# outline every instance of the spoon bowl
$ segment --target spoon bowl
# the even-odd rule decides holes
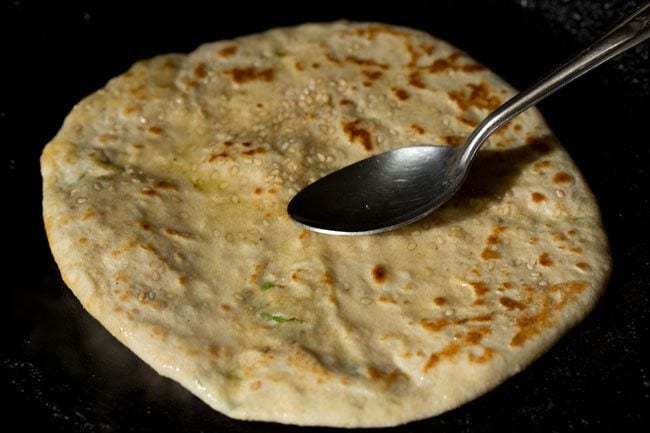
[[[463,183],[465,173],[455,161],[461,157],[460,147],[418,145],[395,149],[355,163],[322,178],[303,189],[289,204],[288,211],[294,220],[305,227],[321,233],[346,235],[353,234],[372,234],[392,229],[420,219],[429,214],[450,199]]]
[[[416,221],[428,215],[445,203],[459,190],[480,147],[493,132],[515,117],[573,80],[650,37],[650,1],[619,23],[608,33],[595,43],[526,90],[514,96],[485,118],[477,127],[462,146],[455,147],[437,146],[411,146],[394,149],[355,163],[320,179],[303,189],[290,201],[287,210],[292,219],[304,227],[321,233],[347,235],[372,234],[395,229]]]

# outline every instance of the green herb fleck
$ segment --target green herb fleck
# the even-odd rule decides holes
[[[282,315],[269,313],[267,312],[261,312],[261,317],[269,321],[274,321],[280,323],[285,323],[294,321],[298,321],[299,320],[295,317],[289,317]]]
[[[276,286],[276,284],[275,283],[270,281],[266,281],[260,287],[262,291],[266,291]]]

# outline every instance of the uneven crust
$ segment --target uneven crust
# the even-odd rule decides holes
[[[442,413],[482,394],[529,364],[590,310],[603,289],[610,271],[608,248],[595,201],[574,164],[535,111],[526,112],[492,138],[483,151],[463,191],[450,204],[423,221],[392,233],[361,237],[333,237],[304,231],[287,219],[286,203],[300,188],[324,174],[376,152],[415,143],[458,145],[484,115],[514,93],[507,84],[456,48],[419,31],[378,24],[338,22],[272,30],[262,34],[203,45],[189,55],[165,55],[139,63],[78,104],[43,153],[44,217],[52,251],[67,284],[84,305],[110,332],[163,375],[172,377],[215,409],[235,418],[345,427],[393,425]]]

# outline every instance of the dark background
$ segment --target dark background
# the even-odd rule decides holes
[[[463,49],[520,89],[601,34],[614,21],[633,9],[640,1],[489,0],[358,2],[334,0],[301,2],[179,1],[170,6],[159,2],[42,2],[17,0],[0,2],[0,142],[3,185],[2,219],[3,247],[1,297],[0,391],[4,396],[0,417],[2,431],[28,431],[32,428],[71,432],[171,431],[178,432],[312,431],[329,430],[233,421],[215,412],[174,383],[157,375],[88,316],[61,280],[48,248],[41,219],[39,157],[42,147],[54,136],[73,104],[140,59],[171,51],[189,52],[202,43],[308,21],[328,21],[341,18],[381,21],[423,29]],[[483,397],[436,418],[413,423],[394,430],[406,432],[587,431],[646,431],[650,406],[650,367],[647,354],[650,298],[649,199],[650,50],[647,43],[628,52],[539,105],[553,129],[578,163],[600,203],[614,258],[614,272],[607,292],[592,314],[532,366]]]

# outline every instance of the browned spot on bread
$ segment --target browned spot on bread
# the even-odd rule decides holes
[[[332,277],[330,273],[326,272],[324,272],[321,279],[322,282],[329,286],[333,286],[334,283]]]
[[[295,65],[296,70],[301,71],[305,70],[304,69],[304,65],[303,62],[297,61],[299,62],[295,62],[294,67]]]
[[[588,264],[584,262],[580,262],[575,265],[578,269],[579,269],[584,272],[589,271],[591,268],[592,267]]]
[[[207,74],[207,72],[205,63],[199,63],[195,68],[193,72],[196,77],[201,78],[205,78]]]
[[[232,77],[233,81],[240,84],[245,83],[252,81],[262,81],[269,82],[273,80],[274,76],[274,70],[271,68],[264,69],[260,69],[253,67],[249,67],[247,68],[237,68],[225,71],[224,73],[228,74]]]
[[[97,137],[97,138],[99,142],[104,143],[108,143],[108,142],[117,140],[117,136],[112,134],[102,134]]]
[[[579,247],[573,247],[568,249],[570,250],[568,251],[579,254],[583,252],[583,248]]]
[[[544,194],[538,192],[535,192],[531,193],[531,200],[536,203],[539,203],[546,200],[546,198],[544,195]]]
[[[410,56],[410,60],[407,65],[409,67],[415,67],[417,63],[417,62],[422,55],[410,42],[405,42],[405,47],[407,51],[408,51]]]
[[[264,154],[267,152],[266,149],[265,149],[261,147],[257,147],[257,148],[242,152],[242,155],[251,156],[258,154]]]
[[[126,107],[125,107],[123,111],[123,113],[128,115],[129,114],[136,112],[140,107],[136,105],[130,105]]]
[[[148,196],[153,196],[157,195],[157,192],[150,188],[144,188],[141,190],[141,194]]]
[[[215,153],[211,154],[208,158],[208,162],[213,162],[218,159],[222,159],[227,157],[227,153],[225,152],[221,152],[219,153]]]
[[[163,65],[161,65],[165,68],[175,68],[176,66],[176,64],[172,59],[168,58],[163,62]]]
[[[88,239],[84,237],[81,237],[78,242],[83,245],[84,244],[86,243]]]
[[[567,231],[567,235],[573,237],[571,236],[575,236],[577,233],[577,231],[575,229],[571,229]]]
[[[447,304],[447,300],[443,297],[437,297],[432,301],[438,306],[443,306]]]
[[[449,69],[456,69],[456,61],[459,57],[461,53],[455,52],[444,58],[440,58],[433,61],[432,64],[427,67],[428,73],[435,73],[443,71]]]
[[[208,347],[208,352],[214,357],[219,357],[220,353],[220,348],[218,345],[214,344],[209,344]]]
[[[227,58],[237,53],[238,47],[234,45],[232,45],[230,46],[225,47],[218,51],[218,55],[224,58]]]
[[[534,304],[541,306],[540,310],[534,314],[523,316],[517,319],[516,324],[520,330],[511,338],[510,345],[516,347],[520,347],[533,336],[537,335],[552,326],[554,322],[554,313],[559,311],[567,304],[574,301],[577,296],[587,287],[587,283],[583,282],[566,282],[568,283],[557,284],[552,286],[539,296],[544,297]],[[554,300],[559,296],[559,301]],[[532,290],[531,293],[536,293]]]
[[[388,274],[387,270],[384,266],[380,264],[376,264],[373,268],[371,272],[372,276],[374,280],[377,284],[382,284],[387,280]]]
[[[400,88],[392,88],[392,90],[395,95],[399,100],[404,101],[410,98],[410,94],[405,90]]]
[[[485,248],[482,252],[480,257],[484,260],[493,260],[498,259],[501,257],[499,253],[488,248]]]
[[[554,183],[559,184],[564,184],[569,183],[573,181],[573,177],[568,174],[564,172],[559,172],[554,175],[553,179],[552,179]]]
[[[411,129],[412,129],[419,134],[423,134],[425,133],[425,129],[424,128],[417,124],[412,124],[410,125]]]
[[[481,258],[485,260],[498,259],[501,257],[499,253],[490,248],[501,243],[500,239],[500,235],[507,229],[505,226],[498,226],[494,227],[491,233],[488,237],[486,241],[486,246],[481,254]]]
[[[332,53],[328,52],[325,54],[325,58],[329,61],[339,66],[341,65],[341,60],[334,56]]]
[[[393,383],[399,379],[400,375],[399,370],[393,370],[389,373],[380,370],[372,366],[368,366],[367,370],[369,378],[373,380],[383,382],[385,388],[387,388]]]
[[[436,319],[428,320],[422,319],[420,322],[421,326],[427,330],[431,332],[437,332],[453,324],[453,322],[448,319],[444,318],[440,318]]]
[[[347,61],[355,64],[361,66],[371,66],[378,67],[385,70],[390,67],[386,64],[381,63],[374,61],[376,60],[360,58],[352,55],[348,55],[345,59]]]
[[[451,343],[446,346],[440,351],[431,353],[428,359],[423,368],[423,373],[428,373],[430,369],[436,365],[442,360],[446,358],[453,358],[460,350],[460,345],[453,343]]]
[[[474,282],[469,284],[474,288],[474,290],[476,295],[480,297],[484,295],[488,292],[490,291],[490,289],[488,285],[483,282]]]
[[[186,233],[181,232],[171,228],[165,228],[164,231],[165,234],[170,236],[174,236],[183,238],[187,238],[191,236],[190,235]]]
[[[540,255],[538,259],[538,263],[545,267],[549,267],[553,265],[554,263],[552,259],[550,258],[548,253],[545,252]]]
[[[475,345],[479,344],[484,337],[492,332],[491,328],[487,327],[474,327],[476,328],[471,328],[469,332],[463,337],[463,341],[469,345]]]
[[[263,188],[257,187],[256,187],[253,192],[254,194],[259,195],[261,194],[263,190],[261,189]]]
[[[437,59],[429,66],[425,67],[429,73],[437,73],[448,70],[461,71],[470,73],[475,72],[486,70],[485,66],[478,64],[466,64],[458,65],[457,60],[461,57],[461,53],[455,52],[444,58]]]
[[[230,305],[226,304],[221,304],[220,307],[224,312],[228,312],[232,311],[232,307]]]
[[[313,69],[319,69],[320,67],[320,63],[316,62],[313,62],[315,63],[311,63],[313,64],[311,65]]]
[[[526,306],[522,303],[511,298],[507,297],[502,297],[498,299],[500,303],[509,310],[518,309],[522,310],[526,308]]]
[[[551,164],[551,162],[547,160],[546,160],[535,163],[533,166],[534,170],[538,171],[544,169],[544,168],[548,168]]]
[[[183,276],[179,276],[178,279],[178,283],[182,286],[186,284],[187,282],[187,277]]]
[[[88,219],[92,218],[97,215],[95,211],[91,208],[87,208],[81,219],[84,221],[88,220]]]
[[[360,120],[357,120],[353,122],[349,122],[343,121],[341,122],[343,130],[348,136],[351,142],[360,142],[364,148],[369,151],[373,149],[372,140],[369,131],[360,126]]]
[[[483,71],[487,69],[486,67],[480,64],[464,64],[466,65],[461,65],[460,68],[463,72],[476,72]]]
[[[163,128],[162,128],[158,126],[153,126],[149,128],[148,127],[148,131],[153,134],[155,135],[159,135],[163,132]]]
[[[463,110],[467,110],[471,107],[474,107],[491,111],[497,108],[501,103],[501,99],[490,91],[489,85],[482,81],[478,84],[467,84],[468,92],[460,91],[452,91],[448,92],[449,97]]]
[[[341,36],[346,36],[355,35],[359,37],[364,37],[370,41],[374,41],[378,36],[383,34],[385,35],[404,38],[408,39],[411,37],[408,33],[400,31],[390,27],[381,25],[373,25],[365,27],[360,27],[353,30],[346,30],[341,32]]]
[[[133,87],[129,89],[129,93],[134,97],[135,97],[139,99],[144,99],[146,98],[144,85],[138,85],[140,86]]]
[[[452,146],[456,146],[462,144],[466,140],[462,137],[458,136],[443,136],[442,139],[445,143],[446,144]]]
[[[557,241],[558,241],[562,242],[567,240],[566,236],[561,233],[555,232],[556,233],[552,233],[552,237]]]
[[[380,302],[393,304],[397,305],[398,303],[396,300],[386,295],[379,295],[376,299]]]
[[[365,70],[361,72],[363,73],[361,74],[365,75],[368,79],[372,80],[376,80],[380,78],[383,74],[383,72],[379,71],[375,71]]]
[[[343,99],[339,102],[340,103],[338,104],[343,106],[352,104],[352,101],[351,101],[347,99]]]
[[[422,79],[421,73],[419,71],[415,71],[409,74],[409,84],[417,88],[423,89],[426,87]]]
[[[461,324],[463,324],[469,322],[483,322],[490,321],[494,318],[492,313],[487,313],[482,315],[464,318],[456,320],[456,323]]]
[[[178,189],[177,185],[171,182],[167,181],[155,180],[152,185],[155,189],[170,190],[178,190]]]
[[[148,222],[140,221],[138,224],[140,228],[146,231],[149,231],[151,228],[150,224],[146,223]]]
[[[159,337],[164,340],[166,340],[168,335],[168,331],[166,329],[156,325],[152,326],[152,331],[154,335]]]

